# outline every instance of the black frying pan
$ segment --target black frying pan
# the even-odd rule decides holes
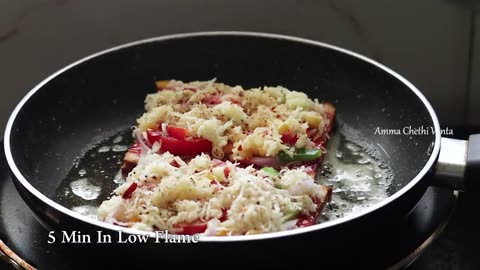
[[[374,233],[374,227],[385,221],[404,216],[416,204],[430,184],[430,180],[439,156],[441,143],[440,126],[434,111],[424,96],[408,81],[390,69],[363,56],[331,45],[297,38],[259,33],[214,32],[177,35],[150,39],[124,45],[87,57],[55,73],[31,90],[15,109],[7,125],[5,136],[5,153],[18,191],[42,223],[49,228],[63,228],[87,231],[103,230],[113,232],[140,233],[135,231],[103,223],[75,213],[52,200],[55,190],[70,169],[76,157],[100,140],[132,125],[143,110],[143,102],[146,94],[155,91],[154,81],[159,79],[208,80],[215,77],[220,81],[233,85],[238,84],[248,87],[267,85],[282,85],[292,89],[304,90],[310,97],[331,102],[337,107],[337,126],[340,130],[344,124],[353,128],[370,141],[381,145],[395,173],[394,183],[390,186],[391,197],[360,213],[310,227],[289,231],[251,236],[219,237],[205,237],[198,245],[143,245],[134,249],[122,246],[129,252],[162,254],[165,258],[177,258],[189,253],[188,258],[211,256],[229,256],[234,260],[242,253],[242,259],[237,263],[253,260],[265,260],[264,251],[274,249],[276,259],[319,254],[331,259],[319,259],[319,264],[332,262],[339,250],[354,247],[357,233]],[[479,167],[479,137],[471,137],[469,158],[471,162],[466,167],[467,144],[461,142],[446,158],[460,156],[459,161],[441,162],[438,166],[445,183],[471,188],[469,180]],[[406,134],[384,136],[373,133],[377,126],[386,129],[402,129],[407,126],[433,128],[435,133],[413,136]],[[316,249],[298,248],[312,243]],[[462,177],[465,181],[449,180]]]

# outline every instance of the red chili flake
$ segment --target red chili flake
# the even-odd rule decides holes
[[[207,96],[202,99],[201,98],[201,102],[207,105],[216,105],[222,103],[221,96],[219,94],[215,94],[213,95]]]
[[[220,184],[224,187],[228,187],[229,185],[230,184],[226,181],[222,181]],[[223,189],[222,187],[221,189]]]
[[[124,193],[122,197],[123,199],[127,199],[131,198],[133,192],[135,191],[137,187],[137,183],[135,182],[133,182],[130,186]]]
[[[224,208],[220,209],[222,210],[222,215],[219,219],[220,222],[225,222],[223,221],[227,220],[227,210]]]
[[[178,162],[175,160],[174,160],[170,162],[170,166],[171,165],[174,167],[179,168],[180,167],[180,163],[179,165]]]
[[[242,149],[242,145],[240,145],[237,147],[238,151],[242,151],[243,147]]]
[[[224,174],[226,178],[228,178],[230,171],[231,170],[227,167],[225,167],[224,170]]]
[[[217,192],[223,190],[223,187],[219,185],[216,185],[214,189],[214,192]]]

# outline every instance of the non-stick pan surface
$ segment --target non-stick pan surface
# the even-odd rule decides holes
[[[337,109],[338,128],[346,125],[354,129],[363,137],[382,148],[394,171],[394,182],[390,188],[391,197],[365,212],[308,228],[294,231],[247,237],[239,237],[204,240],[213,241],[251,240],[294,235],[307,232],[315,234],[332,230],[353,221],[373,217],[377,220],[384,215],[401,215],[410,210],[420,198],[428,184],[424,175],[428,174],[438,155],[440,137],[438,120],[424,96],[409,82],[391,70],[360,55],[326,44],[282,36],[256,33],[216,32],[179,35],[150,39],[118,47],[92,56],[75,63],[51,76],[33,89],[16,108],[8,124],[5,139],[6,155],[20,193],[41,220],[51,225],[96,225],[111,229],[120,229],[79,215],[59,205],[51,200],[56,188],[64,178],[79,155],[101,139],[131,126],[143,111],[143,102],[146,94],[155,91],[154,81],[161,79],[177,79],[185,81],[217,79],[228,84],[249,87],[268,85],[282,85],[290,89],[305,91],[310,97],[333,103]],[[431,128],[438,132],[420,136],[404,134],[385,136],[374,133],[377,127],[384,129],[402,129],[409,126]]]

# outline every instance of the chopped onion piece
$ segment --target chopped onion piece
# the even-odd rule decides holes
[[[276,157],[253,157],[250,161],[250,163],[260,167],[270,167],[277,168],[284,164],[283,162]]]
[[[156,153],[160,150],[161,146],[161,141],[157,141],[153,143],[152,147],[152,151]]]
[[[135,136],[137,140],[141,147],[141,153],[144,154],[149,153],[147,152],[151,150],[145,142],[145,139],[141,131],[137,129],[135,132]]]
[[[284,223],[283,226],[285,230],[295,229],[297,227],[296,225],[298,221],[298,219],[293,219],[295,220],[291,220]]]
[[[296,183],[291,187],[288,189],[288,193],[293,196],[295,196],[305,194],[311,194],[317,187],[317,186],[314,182],[313,178],[304,178],[306,179],[302,179]]]
[[[216,232],[217,228],[219,224],[219,220],[217,219],[211,219],[207,224],[207,228],[205,232],[203,233],[206,234],[208,236],[214,236]]]

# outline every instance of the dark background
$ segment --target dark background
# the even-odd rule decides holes
[[[413,0],[395,1],[370,0],[366,1],[344,0],[266,0],[262,1],[248,0],[240,1],[218,0],[143,0],[139,1],[125,0],[0,0],[0,89],[2,96],[0,103],[0,125],[4,125],[8,114],[19,99],[38,82],[63,66],[85,56],[100,50],[123,43],[154,36],[183,32],[215,30],[240,30],[268,32],[300,36],[334,44],[364,54],[389,66],[403,75],[424,92],[437,111],[442,124],[450,126],[480,125],[480,120],[475,116],[480,114],[480,108],[474,105],[480,103],[479,81],[474,75],[480,71],[480,57],[476,39],[480,39],[480,27],[476,27],[479,21],[473,5],[476,1],[430,0],[417,1]]]
[[[428,98],[437,112],[442,126],[453,128],[456,137],[464,137],[465,132],[480,127],[480,39],[480,18],[476,13],[478,1],[416,0],[394,1],[371,0],[367,1],[344,0],[262,1],[246,0],[242,1],[160,0],[143,1],[123,0],[0,0],[0,126],[4,126],[10,112],[23,95],[38,82],[65,65],[97,51],[126,42],[161,35],[185,32],[215,30],[238,30],[267,32],[299,36],[333,44],[361,53],[383,63],[402,74],[419,88]],[[477,220],[477,193],[460,197],[459,206],[449,226],[419,260],[415,265],[414,269],[480,269],[480,224]]]

